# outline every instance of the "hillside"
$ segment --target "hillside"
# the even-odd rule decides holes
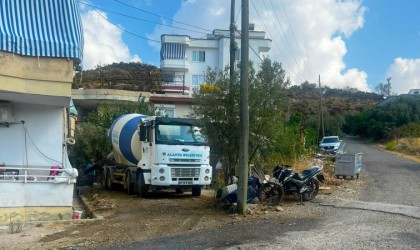
[[[331,116],[341,115],[342,116],[353,115],[359,112],[373,107],[383,99],[382,96],[374,93],[362,92],[355,89],[348,89],[344,90],[340,89],[332,89],[326,86],[322,98],[324,114]],[[318,115],[319,113],[320,93],[315,84],[304,83],[300,86],[293,86],[289,89],[288,96],[291,105],[292,111],[301,113],[307,116]]]
[[[99,66],[95,69],[89,70],[85,70],[76,74],[73,80],[73,88],[87,88],[96,89],[103,88],[127,90],[140,91],[151,91],[158,88],[161,81],[161,76],[160,69],[155,66],[141,63],[125,63],[121,62],[119,63],[115,63],[103,66]]]

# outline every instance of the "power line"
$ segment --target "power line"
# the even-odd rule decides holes
[[[147,11],[131,5],[125,3],[118,0],[114,0],[114,1],[126,6],[137,10],[154,16],[167,20],[172,21],[172,22],[181,24],[198,29],[210,32],[213,32],[210,30],[206,29],[189,24],[182,22],[171,19],[157,14],[152,12]]]
[[[262,63],[263,60],[259,55],[252,47],[249,43],[249,47],[260,60]],[[241,35],[241,31],[239,30],[235,30],[238,31],[239,35]]]
[[[266,27],[265,23],[262,18],[254,4],[253,1],[250,1],[253,7],[261,21],[267,33],[272,37],[273,37],[270,33],[268,28]],[[286,58],[283,54],[277,43],[275,41],[273,42],[277,49],[280,55],[283,57],[284,63],[286,62],[285,58]],[[289,73],[294,75],[295,77],[296,78],[297,78],[297,74],[294,74],[290,69],[290,71]],[[289,68],[291,68],[290,66]]]
[[[290,27],[291,33],[292,31],[292,36],[296,44],[300,44],[297,41],[296,34],[295,36],[294,30],[290,21],[287,13],[283,3],[283,0],[280,0],[280,2],[282,6],[283,11],[285,14],[286,20],[288,23]],[[313,75],[314,75],[312,71],[309,67],[307,67],[309,71],[310,74]],[[271,0],[270,1],[272,6],[274,5],[272,3]],[[274,11],[274,8],[273,9]]]
[[[152,42],[161,43],[160,41],[155,40],[151,39],[138,35],[123,28],[115,24],[108,19],[104,16],[97,10],[94,10],[97,14],[107,21],[111,24],[118,28],[119,29],[132,35],[142,39],[147,40]]]
[[[94,9],[106,11],[111,13],[126,17],[138,20],[155,24],[165,26],[182,30],[194,32],[202,34],[208,34],[203,32],[180,27],[175,26],[161,23],[149,20],[136,17],[128,15],[118,12],[113,11],[108,9],[106,9],[96,6],[86,3],[79,1],[77,2],[79,3],[88,6]]]
[[[284,34],[280,37],[282,37],[284,41],[286,46],[290,52],[292,60],[293,60],[301,72],[304,78],[307,78],[309,81],[309,78],[303,70],[299,64],[296,59],[296,57],[285,35],[285,31],[282,26],[279,18],[278,17],[274,7],[271,0],[270,0],[271,6],[277,20],[278,26],[280,26],[281,31],[280,34]],[[270,17],[272,20],[274,24],[275,22],[276,21],[272,18],[271,14],[268,10],[267,6],[266,6],[264,1],[262,1],[265,8],[267,12],[269,12],[270,13]],[[275,25],[276,27],[277,29],[277,25]]]

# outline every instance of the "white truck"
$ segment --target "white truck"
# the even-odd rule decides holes
[[[192,196],[200,196],[202,186],[211,184],[212,176],[212,168],[210,164],[210,148],[206,145],[206,141],[200,132],[200,128],[196,127],[192,119],[149,116],[138,114],[127,114],[119,117],[114,121],[109,131],[109,137],[111,141],[113,150],[107,159],[114,159],[101,166],[101,181],[103,186],[109,190],[113,188],[114,184],[122,184],[128,195],[137,192],[140,197],[144,197],[151,191],[170,188],[180,192],[186,189],[192,189]]]

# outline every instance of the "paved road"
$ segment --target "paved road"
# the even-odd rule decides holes
[[[119,248],[124,249],[128,247],[138,249],[420,249],[420,164],[400,158],[369,145],[347,138],[347,152],[363,152],[363,168],[361,176],[370,182],[360,200],[342,200],[326,199],[316,203],[308,203],[304,206],[298,206],[295,211],[303,215],[295,218],[286,218],[280,217],[265,219],[256,222],[245,224],[235,224],[220,228],[192,233],[180,236],[160,238],[149,241],[138,242]]]

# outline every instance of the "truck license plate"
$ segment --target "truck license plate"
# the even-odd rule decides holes
[[[192,185],[193,184],[192,181],[179,181],[179,185]]]

